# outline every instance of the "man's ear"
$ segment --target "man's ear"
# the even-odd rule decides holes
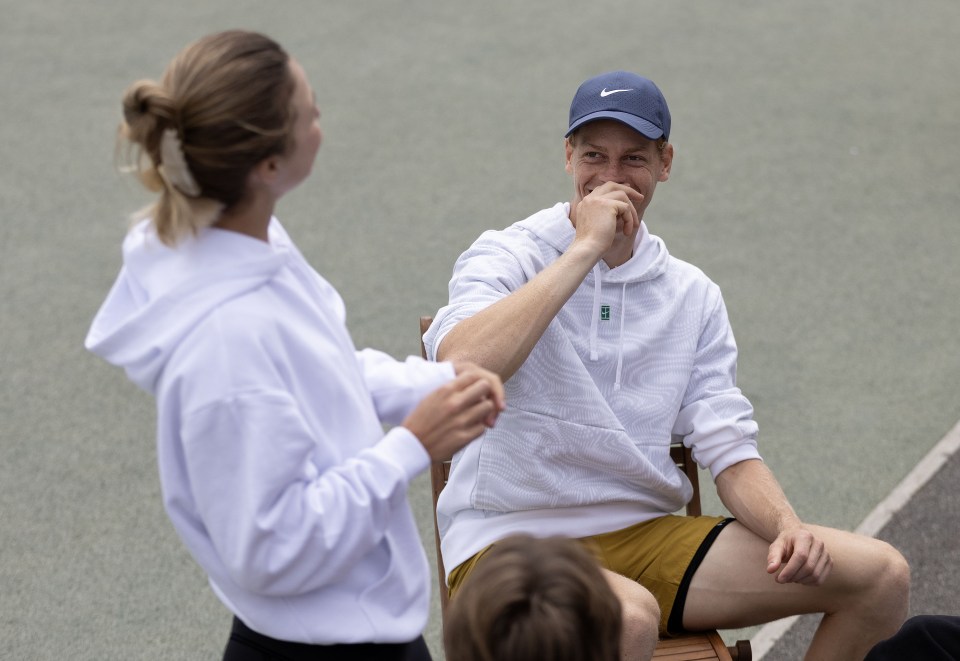
[[[674,149],[672,143],[666,143],[660,154],[662,165],[661,171],[657,181],[663,182],[668,181],[672,166],[674,155]]]
[[[572,159],[573,151],[573,147],[570,141],[570,138],[564,138],[565,150],[565,171],[569,174],[573,174]]]

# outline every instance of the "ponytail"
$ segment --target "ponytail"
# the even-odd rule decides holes
[[[160,194],[155,202],[134,214],[135,219],[150,217],[160,241],[172,246],[183,236],[196,233],[201,227],[213,224],[219,215],[219,209],[214,210],[209,199],[200,205],[202,189],[191,174],[175,125],[175,108],[172,100],[162,87],[155,82],[143,80],[130,85],[123,98],[123,111],[124,121],[120,128],[121,135],[136,151],[133,168],[141,182],[149,190]]]

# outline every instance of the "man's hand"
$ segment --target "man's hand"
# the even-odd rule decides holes
[[[721,500],[738,521],[759,536],[767,540],[773,540],[769,547],[767,562],[767,573],[776,575],[776,581],[781,584],[796,583],[811,586],[819,586],[825,581],[832,568],[832,559],[822,540],[802,524],[769,468],[760,459],[741,461],[729,467],[717,475],[716,482]]]
[[[482,434],[485,429],[494,425],[497,417],[505,407],[505,397],[502,382],[496,374],[469,362],[454,362],[456,378],[425,397],[402,424],[416,436],[434,461],[447,459],[462,447]]]
[[[641,193],[625,185],[612,182],[607,182],[594,190],[579,201],[575,214],[576,222],[576,235],[575,242],[591,246],[598,256],[610,249],[617,235],[631,236],[639,229],[640,221],[636,208],[642,201],[644,197]]]
[[[780,533],[769,548],[767,572],[771,574],[777,573],[776,582],[783,584],[792,582],[810,586],[818,586],[823,584],[832,569],[832,560],[823,542],[808,530],[802,527],[798,527]]]

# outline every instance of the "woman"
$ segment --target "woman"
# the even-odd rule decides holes
[[[498,377],[469,363],[435,364],[412,358],[401,364],[381,352],[355,350],[345,326],[344,304],[334,289],[308,265],[273,214],[276,201],[308,177],[322,138],[314,96],[302,67],[267,36],[233,30],[205,37],[183,50],[168,67],[160,83],[135,82],[124,95],[121,135],[134,149],[140,179],[159,196],[124,240],[122,269],[87,336],[87,348],[124,369],[137,385],[156,395],[159,467],[166,509],[181,538],[208,575],[213,591],[236,616],[224,659],[430,659],[421,634],[427,618],[429,589],[427,562],[406,497],[409,481],[434,459],[447,457],[492,425],[505,402]],[[384,434],[382,423],[401,424]]]

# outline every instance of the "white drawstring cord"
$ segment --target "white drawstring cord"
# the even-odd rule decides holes
[[[626,310],[625,311],[626,295],[626,290],[627,286],[625,282],[623,285],[620,310],[620,328],[619,339],[618,360],[615,381],[614,390],[619,391],[621,387],[621,379],[623,362],[624,346],[624,334]]]
[[[598,324],[600,315],[601,285],[601,275],[599,262],[593,267],[594,285],[594,293],[591,324],[590,329],[590,361],[598,361]]]

